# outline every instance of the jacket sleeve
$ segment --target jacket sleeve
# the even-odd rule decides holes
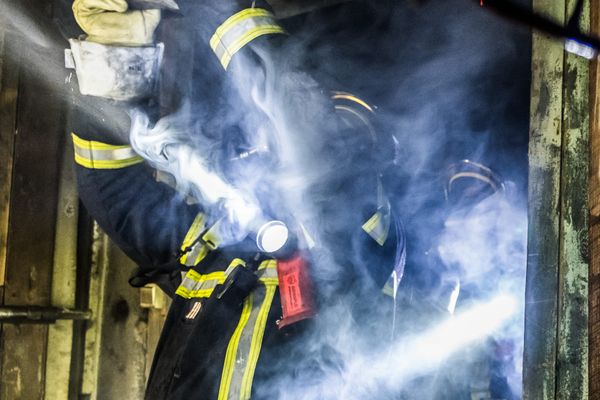
[[[137,274],[129,281],[135,286],[140,286],[148,282],[164,283],[165,277],[178,275],[182,268],[192,260],[187,260],[194,243],[205,228],[206,222],[200,206],[187,204],[183,196],[167,185],[156,181],[151,170],[126,142],[126,113],[116,105],[101,99],[95,100],[89,97],[85,99],[87,108],[74,119],[73,129],[73,140],[79,195],[87,210],[109,236],[139,267]],[[112,116],[108,122],[101,115]]]

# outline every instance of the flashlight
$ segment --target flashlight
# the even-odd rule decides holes
[[[277,220],[271,220],[261,225],[256,234],[255,237],[256,244],[260,251],[267,253],[274,253],[282,249],[288,241],[289,237],[289,230],[284,222]]]

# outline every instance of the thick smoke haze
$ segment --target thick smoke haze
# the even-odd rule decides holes
[[[281,355],[256,378],[256,398],[285,399],[467,399],[474,390],[489,390],[490,375],[505,379],[515,399],[520,397],[523,339],[524,286],[526,259],[526,207],[528,104],[530,65],[528,32],[489,15],[466,0],[419,2],[354,2],[282,21],[291,37],[275,49],[256,47],[251,57],[239,56],[228,75],[206,76],[193,85],[173,66],[214,62],[210,51],[195,48],[197,37],[203,35],[204,24],[191,28],[184,19],[209,21],[218,17],[209,6],[179,4],[186,18],[176,17],[164,23],[180,24],[193,32],[179,35],[177,44],[166,43],[162,86],[179,89],[182,98],[157,112],[137,109],[132,114],[132,146],[157,168],[176,176],[178,190],[211,205],[229,201],[230,220],[249,219],[264,213],[270,217],[293,216],[323,248],[314,252],[313,275],[326,300],[312,326],[285,356]],[[378,293],[379,282],[369,274],[380,261],[360,248],[360,240],[341,235],[364,223],[363,206],[378,206],[377,191],[381,181],[394,217],[402,221],[406,244],[406,267],[395,301]],[[459,209],[449,206],[444,190],[448,166],[466,158],[490,167],[505,178],[506,190]],[[376,107],[374,119],[379,136],[376,144],[368,142],[361,131],[352,137],[335,117],[328,93],[334,89],[354,93]],[[0,18],[1,25],[39,48],[62,48],[22,10],[2,4],[0,15],[13,15],[11,24]],[[63,94],[65,77],[61,56],[48,58],[43,51],[27,57],[27,66]],[[76,110],[115,126],[126,136],[129,119],[122,107],[102,106],[82,98]],[[213,207],[217,220],[224,207]],[[358,266],[347,278],[348,265]]]
[[[257,380],[257,398],[306,399],[363,398],[468,398],[469,394],[497,390],[491,396],[520,397],[523,328],[526,222],[525,194],[529,63],[527,34],[458,0],[421,5],[377,3],[348,5],[284,22],[293,36],[273,52],[259,46],[249,58],[239,55],[236,66],[228,73],[229,85],[224,91],[231,105],[226,124],[247,126],[247,112],[263,116],[271,136],[268,147],[277,159],[276,167],[265,176],[272,192],[280,193],[275,202],[266,200],[256,191],[253,196],[272,210],[283,210],[305,225],[323,248],[315,254],[313,274],[327,303],[294,354],[283,357]],[[389,299],[372,295],[373,282],[358,271],[351,282],[341,279],[346,290],[336,280],[347,273],[348,263],[369,269],[380,260],[366,258],[351,238],[339,246],[326,241],[334,233],[353,230],[358,204],[373,204],[373,187],[360,178],[372,172],[374,163],[383,174],[384,185],[395,216],[404,222],[407,244],[406,275],[400,286],[395,317],[390,314]],[[506,177],[505,190],[461,209],[453,209],[445,199],[444,188],[448,165],[466,158],[490,167]],[[360,139],[347,140],[331,117],[328,90],[343,90],[358,94],[378,106],[376,119],[382,138],[367,154]],[[242,175],[245,167],[260,170],[260,166],[242,162],[239,170],[226,176],[214,166],[210,172],[233,186],[233,176]],[[247,129],[244,144],[251,149],[263,143]],[[204,160],[216,159],[219,155],[201,151]],[[199,7],[194,11],[205,17],[212,11]],[[244,192],[253,192],[253,185],[246,185]],[[502,381],[490,389],[492,379]],[[394,317],[403,321],[394,327]],[[227,138],[215,137],[215,144]],[[354,188],[346,186],[354,178]]]

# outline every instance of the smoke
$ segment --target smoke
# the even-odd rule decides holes
[[[31,11],[26,11],[25,6],[19,2],[9,1],[3,1],[0,5],[0,28],[5,31],[9,31],[24,39],[33,45],[42,48],[47,49],[54,46],[52,35],[40,25],[39,20],[37,22],[31,14]],[[40,71],[42,68],[38,68]]]
[[[463,350],[467,346],[473,346],[481,343],[482,339],[504,325],[515,313],[520,304],[512,295],[501,294],[472,306],[458,315],[444,319],[432,328],[405,335],[396,340],[368,348],[361,341],[348,335],[336,337],[340,343],[336,347],[345,351],[337,354],[337,369],[330,366],[320,366],[319,383],[303,381],[309,377],[296,375],[277,379],[284,380],[270,387],[263,387],[264,393],[258,392],[258,398],[297,399],[346,399],[375,398],[380,399],[397,398],[400,389],[416,377],[427,374],[443,365],[444,361],[455,352]],[[332,356],[322,349],[317,353],[322,360]],[[302,371],[307,376],[315,371]],[[311,355],[315,352],[308,350],[306,354]],[[432,398],[430,396],[415,398]]]
[[[313,252],[313,276],[319,289],[321,311],[311,326],[286,348],[285,354],[264,347],[255,382],[256,398],[301,399],[366,398],[465,399],[474,394],[519,398],[522,365],[526,222],[525,194],[529,59],[527,35],[455,0],[416,6],[380,2],[345,6],[285,22],[294,35],[276,48],[257,45],[251,54],[238,53],[229,69],[227,84],[217,87],[207,81],[223,79],[206,68],[202,94],[191,95],[193,101],[217,103],[220,111],[213,115],[204,106],[185,113],[202,126],[191,129],[201,140],[177,127],[180,114],[160,120],[147,137],[159,139],[161,148],[149,151],[154,145],[132,139],[137,149],[159,167],[175,174],[183,184],[196,186],[202,199],[230,198],[233,191],[266,213],[290,215],[304,226],[321,246]],[[365,252],[358,229],[377,205],[377,177],[380,173],[395,217],[403,219],[407,244],[407,273],[398,290],[397,308],[379,290],[382,270],[391,273],[390,254],[381,256],[371,247]],[[506,176],[508,189],[459,209],[451,207],[443,195],[447,165],[462,159],[474,159]],[[360,131],[344,128],[334,116],[327,90],[343,90],[365,95],[377,106],[378,127],[383,136],[370,148]],[[185,12],[211,20],[217,11],[199,6]],[[242,161],[236,155],[258,153],[264,148],[270,159],[253,158]],[[176,166],[163,157],[174,146]],[[218,161],[224,147],[232,152],[226,163]],[[214,57],[210,52],[197,54],[198,59]],[[250,169],[255,179],[242,179]]]
[[[220,239],[223,245],[238,242],[246,236],[251,222],[262,217],[258,203],[252,192],[244,192],[230,184],[215,171],[210,162],[200,155],[212,153],[210,141],[197,140],[195,144],[189,140],[189,134],[193,130],[187,105],[180,112],[161,119],[151,128],[147,114],[138,109],[131,110],[131,144],[138,154],[145,158],[157,169],[168,173],[176,177],[177,189],[182,193],[190,195],[198,202],[202,202],[209,211],[213,208],[213,220],[221,219]]]
[[[460,299],[465,303],[477,301],[479,296],[489,293],[505,293],[522,300],[525,292],[525,280],[527,221],[526,209],[523,199],[519,198],[513,187],[509,185],[508,193],[496,193],[467,210],[456,211],[450,214],[445,223],[445,227],[437,241],[437,250],[444,265],[457,275],[465,292]],[[519,397],[521,392],[522,354],[523,350],[524,304],[520,301],[520,306],[509,321],[495,335],[495,340],[511,347],[510,359],[502,360],[506,362],[504,373],[513,393]]]
[[[251,55],[237,54],[226,79],[203,40],[212,26],[188,21],[212,21],[219,17],[216,7],[180,4],[187,30],[166,46],[163,87],[173,86],[190,105],[175,104],[153,123],[148,110],[132,112],[131,142],[137,151],[157,168],[176,176],[178,189],[206,205],[213,219],[225,218],[240,229],[238,241],[253,218],[291,216],[305,227],[321,248],[313,253],[313,274],[320,291],[321,309],[313,324],[286,348],[285,355],[264,347],[265,366],[255,377],[256,398],[303,399],[357,398],[462,399],[474,388],[490,391],[491,378],[505,379],[519,398],[523,330],[526,212],[524,204],[529,80],[528,35],[456,0],[424,4],[387,2],[355,3],[284,21],[292,36],[275,47],[255,47]],[[407,273],[400,286],[395,310],[390,299],[379,294],[380,272],[391,272],[390,255],[362,248],[361,226],[377,207],[378,180],[383,182],[393,213],[405,225],[407,248]],[[512,189],[489,197],[467,209],[449,209],[445,201],[443,179],[446,165],[467,158],[482,162],[514,182]],[[22,53],[27,65],[53,88],[63,86],[62,39],[49,39],[48,32],[13,3],[1,2],[2,28],[47,51]],[[345,127],[335,116],[328,91],[343,90],[361,95],[377,107],[379,141],[372,145],[363,130]],[[120,106],[81,100],[79,112],[127,131],[129,119]],[[198,77],[192,86],[184,77]]]

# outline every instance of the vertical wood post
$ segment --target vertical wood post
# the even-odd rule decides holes
[[[590,78],[590,159],[589,182],[590,230],[589,238],[590,242],[589,300],[589,391],[590,399],[600,398],[600,62],[596,60],[591,63]],[[590,4],[591,16],[591,31],[600,36],[600,0],[591,0]]]
[[[565,53],[563,76],[563,101],[560,206],[560,254],[558,296],[557,391],[555,398],[569,400],[588,400],[588,275],[589,271],[588,242],[588,203],[585,191],[588,182],[589,156],[589,61],[573,54]],[[585,31],[589,31],[589,4],[585,4],[579,27]],[[566,15],[570,16],[577,0],[567,0],[566,5]]]
[[[589,399],[588,348],[588,224],[586,187],[588,175],[589,113],[588,109],[589,61],[564,52],[561,42],[534,32],[533,39],[530,143],[529,152],[529,223],[524,372],[524,399],[572,399],[585,400]],[[576,1],[534,0],[534,9],[563,24],[571,15]],[[586,32],[589,27],[589,4],[585,3],[581,27]]]
[[[528,253],[526,292],[525,347],[524,358],[524,384],[523,397],[528,400],[541,399],[555,399],[556,381],[556,329],[558,321],[557,304],[560,231],[559,211],[560,207],[560,179],[562,132],[563,76],[564,55],[562,46],[534,31],[532,38],[531,120],[529,150],[529,166]],[[545,14],[562,23],[565,18],[565,2],[561,0],[533,0],[535,10],[544,10]]]
[[[9,219],[10,195],[12,184],[14,145],[16,130],[17,95],[19,73],[17,65],[18,61],[16,51],[12,51],[11,41],[11,35],[5,32],[1,32],[0,41],[0,287],[4,286],[7,251]]]

